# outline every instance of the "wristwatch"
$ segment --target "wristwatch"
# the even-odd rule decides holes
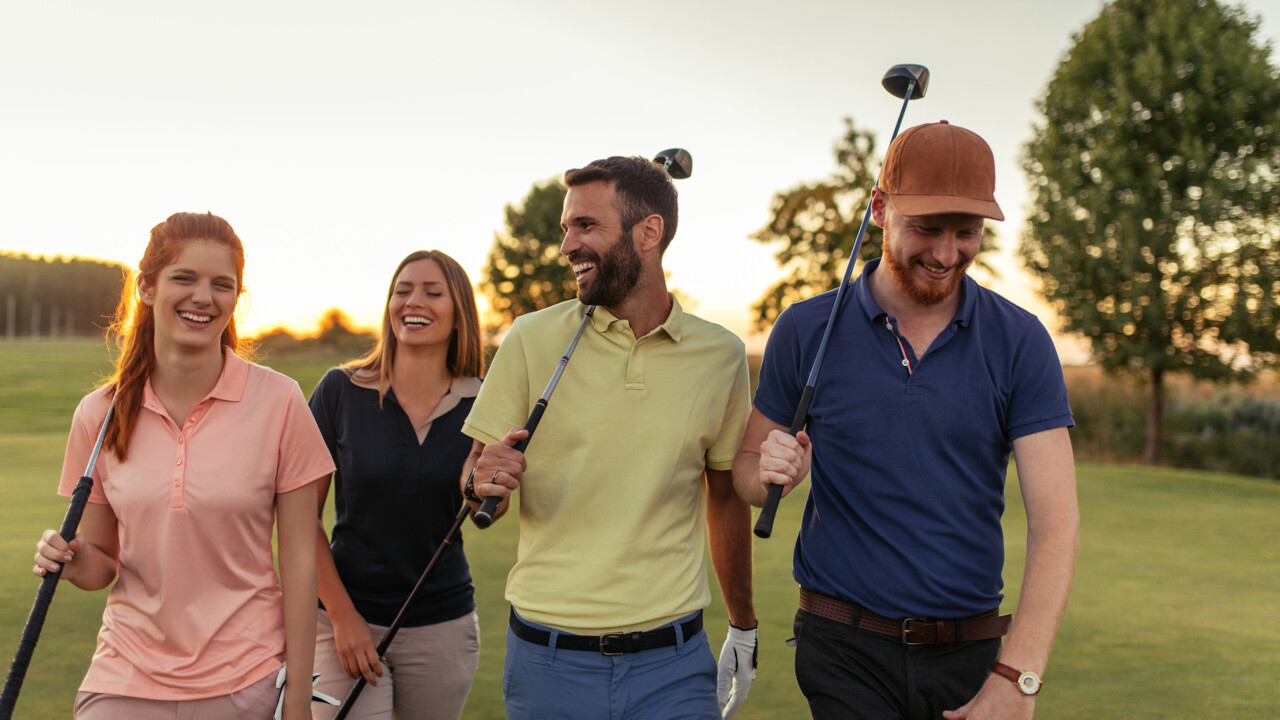
[[[993,668],[994,673],[1008,679],[1015,684],[1021,693],[1028,696],[1033,696],[1039,694],[1043,684],[1038,675],[1030,671],[1022,672],[998,661]]]

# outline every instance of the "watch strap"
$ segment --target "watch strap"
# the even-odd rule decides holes
[[[1035,673],[1020,671],[1010,666],[1000,662],[995,662],[992,672],[1012,681],[1024,695],[1034,696],[1039,693],[1044,684]]]

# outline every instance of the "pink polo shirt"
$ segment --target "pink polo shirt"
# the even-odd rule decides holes
[[[272,543],[276,494],[300,488],[334,471],[332,460],[297,384],[292,379],[226,352],[222,374],[212,392],[196,406],[182,428],[175,425],[147,383],[126,462],[120,463],[113,452],[102,452],[96,464],[91,502],[109,504],[117,518],[120,545],[119,576],[109,594],[93,660],[80,690],[159,700],[199,699],[229,694],[251,685],[282,666],[285,640],[282,595],[274,569]],[[69,497],[88,460],[111,396],[105,387],[84,397],[74,415],[58,493]]]

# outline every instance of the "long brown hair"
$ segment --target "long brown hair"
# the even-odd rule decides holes
[[[113,374],[104,384],[114,387],[115,418],[105,434],[104,449],[113,449],[118,459],[124,461],[141,406],[145,383],[156,367],[154,310],[150,305],[139,301],[138,292],[143,283],[155,288],[161,271],[176,261],[186,242],[199,240],[219,243],[230,249],[236,270],[237,294],[243,293],[244,253],[243,244],[227,221],[210,213],[176,213],[151,229],[148,245],[136,271],[124,285],[109,332],[119,351]],[[229,348],[246,358],[251,353],[251,342],[239,338],[234,315],[229,321],[221,337],[221,346]]]
[[[445,275],[447,288],[454,305],[454,327],[446,359],[447,369],[452,377],[483,377],[484,362],[478,313],[472,284],[464,269],[450,256],[437,250],[420,250],[407,255],[398,265],[391,277],[378,341],[366,355],[343,365],[348,374],[363,372],[377,373],[380,403],[388,388],[398,342],[393,329],[389,305],[399,274],[407,264],[420,260],[431,260],[437,263]]]

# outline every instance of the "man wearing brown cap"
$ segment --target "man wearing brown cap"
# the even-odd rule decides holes
[[[790,491],[811,472],[812,481],[795,550],[793,575],[802,588],[795,622],[797,679],[815,718],[1029,718],[1068,597],[1078,541],[1078,514],[1069,427],[1073,426],[1060,364],[1048,333],[1036,318],[965,275],[980,248],[985,218],[1004,219],[994,196],[994,160],[980,136],[945,121],[907,129],[891,145],[872,202],[872,217],[884,231],[884,257],[869,262],[847,291],[815,389],[806,432],[787,433],[837,293],[831,292],[794,304],[779,317],[768,342],[752,416],[734,466],[735,487],[748,502],[761,506],[771,483]],[[1005,475],[1012,450],[1028,516],[1027,559],[1015,620],[1001,614]]]

